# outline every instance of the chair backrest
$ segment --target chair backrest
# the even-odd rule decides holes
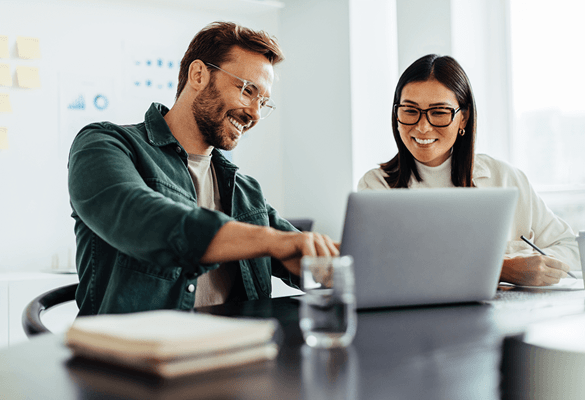
[[[312,231],[313,223],[314,225],[314,220],[309,218],[295,218],[287,220],[296,228],[301,231],[305,231],[309,232]]]
[[[40,318],[42,313],[47,310],[58,305],[75,299],[75,294],[78,284],[76,283],[54,289],[40,295],[31,301],[24,310],[22,316],[22,323],[24,331],[29,338],[42,333],[50,333],[50,331],[43,323]]]

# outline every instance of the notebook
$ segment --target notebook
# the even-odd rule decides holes
[[[516,188],[439,188],[435,189],[399,189],[351,193],[348,199],[340,253],[353,256],[354,262],[357,308],[369,308],[450,303],[489,300],[495,295],[518,195]]]

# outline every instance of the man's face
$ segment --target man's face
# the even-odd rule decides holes
[[[197,95],[192,104],[192,110],[195,121],[205,141],[211,146],[225,150],[231,150],[235,148],[241,136],[258,122],[260,116],[259,101],[253,101],[248,107],[241,102],[241,94],[242,82],[230,75],[208,67],[213,73],[207,86]],[[219,67],[243,79],[254,82],[264,97],[269,97],[273,78],[273,68],[269,61],[262,55],[234,47],[231,51],[231,61],[223,63]]]

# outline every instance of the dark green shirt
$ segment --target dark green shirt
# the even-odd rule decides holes
[[[187,168],[189,156],[172,134],[163,117],[169,109],[155,102],[146,113],[144,123],[120,126],[107,122],[91,124],[82,129],[73,142],[69,159],[69,188],[77,245],[76,263],[80,281],[76,296],[80,315],[132,312],[157,309],[188,309],[194,306],[197,277],[220,264],[201,264],[200,260],[217,231],[228,221],[233,220],[291,231],[296,229],[278,214],[265,200],[258,181],[243,174],[217,150],[213,149],[212,160],[216,174],[224,213],[197,207],[195,188]],[[287,271],[279,261],[265,257],[239,261],[240,272],[233,291],[238,299],[257,299],[271,295],[271,275],[277,276],[294,287],[299,279]]]

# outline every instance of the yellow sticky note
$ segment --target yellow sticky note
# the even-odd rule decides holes
[[[0,58],[9,58],[9,53],[8,36],[0,36]]]
[[[13,112],[12,111],[9,95],[8,93],[0,93],[0,112],[9,113]]]
[[[8,135],[8,129],[5,127],[0,127],[0,149],[4,149],[4,150],[9,148]]]
[[[35,67],[18,66],[16,69],[16,73],[18,85],[23,88],[36,88],[40,87],[39,69]]]
[[[12,86],[12,78],[9,65],[7,64],[0,63],[0,86]]]
[[[18,36],[17,41],[18,57],[25,59],[36,59],[41,58],[40,51],[39,39],[32,37],[28,37]]]

